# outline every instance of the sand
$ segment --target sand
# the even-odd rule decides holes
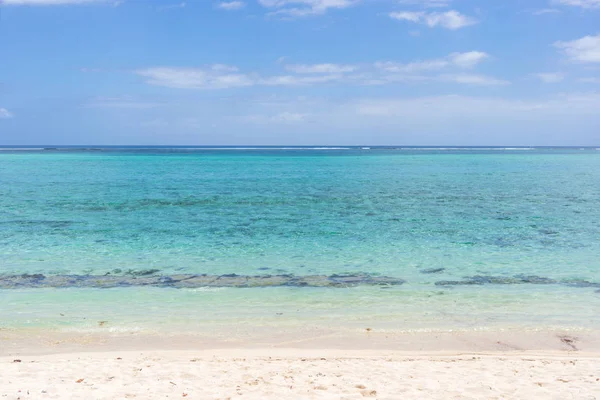
[[[260,343],[255,337],[251,342],[215,342],[196,336],[157,336],[32,332],[1,330],[0,335],[0,399],[153,399],[176,398],[205,399],[488,399],[600,399],[600,357],[598,332],[466,332],[392,335],[388,332],[365,331],[355,335],[314,337],[303,341],[280,337],[262,337],[269,345],[256,346]]]
[[[150,399],[175,398],[204,399],[360,399],[366,398],[391,399],[600,399],[600,355],[573,352],[465,354],[416,354],[364,351],[273,349],[217,349],[208,351],[129,351],[59,354],[0,358],[0,398],[5,399],[121,399],[131,398]]]

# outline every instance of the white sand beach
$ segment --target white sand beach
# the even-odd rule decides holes
[[[600,394],[600,355],[566,352],[534,352],[474,354],[415,354],[388,352],[279,349],[234,350],[227,349],[206,351],[132,351],[58,354],[41,356],[5,357],[0,358],[1,371],[0,396],[4,399],[152,399],[175,398],[204,399],[360,399],[364,398],[395,399],[597,399]]]
[[[597,332],[570,334],[555,332],[481,332],[392,334],[369,331],[361,334],[317,337],[303,341],[262,337],[271,344],[257,347],[258,337],[247,343],[207,341],[197,336],[90,335],[41,332],[40,336],[14,331],[2,331],[0,337],[0,399],[153,399],[176,398],[205,399],[359,399],[363,398],[400,399],[600,399],[600,355]]]

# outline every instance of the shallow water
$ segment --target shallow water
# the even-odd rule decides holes
[[[390,329],[479,329],[489,327],[597,327],[595,315],[600,309],[600,154],[596,149],[409,148],[261,149],[133,148],[30,150],[3,149],[0,155],[0,296],[8,306],[0,310],[1,328],[48,327],[63,329],[99,329],[98,321],[110,320],[111,330],[193,330],[222,323],[267,324],[361,324],[368,321]],[[199,283],[188,287],[164,283],[185,276]],[[286,276],[282,285],[264,284],[263,276]],[[352,282],[335,283],[341,274]],[[258,285],[243,284],[249,280],[263,282]]]

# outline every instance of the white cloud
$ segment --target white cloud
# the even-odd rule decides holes
[[[444,59],[436,59],[432,60],[418,61],[405,64],[387,61],[388,62],[379,62],[375,63],[375,67],[382,70],[393,73],[411,73],[423,71],[439,70],[445,68],[450,64],[448,60]]]
[[[283,112],[272,117],[271,120],[275,122],[292,123],[297,122],[301,122],[306,120],[307,114],[296,113],[292,112]]]
[[[343,78],[343,74],[328,74],[290,75],[278,75],[262,77],[257,74],[244,73],[239,71],[237,67],[219,64],[198,68],[170,67],[153,67],[136,70],[136,74],[145,78],[148,84],[173,88],[194,89],[219,89],[234,88],[258,85],[273,86],[291,86],[310,85],[338,81]]]
[[[158,101],[160,106],[144,110],[116,108],[88,109],[86,113],[95,113],[104,123],[84,125],[86,132],[96,131],[101,143],[128,144],[143,142],[149,144],[181,144],[202,142],[207,144],[242,143],[249,144],[330,144],[433,145],[448,144],[449,139],[454,145],[595,145],[600,127],[600,92],[593,92],[599,87],[589,84],[580,84],[579,88],[590,92],[565,94],[516,97],[512,90],[504,96],[488,94],[504,92],[493,87],[479,91],[483,95],[457,95],[452,89],[462,89],[449,85],[443,85],[443,95],[419,96],[403,95],[402,90],[386,91],[389,96],[367,95],[362,90],[355,96],[340,96],[334,93],[314,97],[297,96],[286,90],[276,95],[253,95],[249,92],[222,96],[192,96],[188,93],[172,93],[154,96],[129,98],[131,101],[152,102]],[[73,127],[75,139],[82,128]],[[219,134],[215,135],[211,127],[217,125]]]
[[[533,74],[533,76],[541,80],[542,82],[547,83],[556,83],[560,82],[564,80],[565,76],[563,73],[536,73],[538,74]]]
[[[596,78],[592,77],[590,78],[581,78],[577,81],[584,83],[600,83],[600,78]]]
[[[472,68],[483,61],[490,56],[486,53],[478,51],[469,51],[471,52],[459,53],[452,53],[449,57],[452,63],[457,66],[463,68]]]
[[[175,88],[206,89],[221,89],[225,88],[250,86],[256,83],[248,74],[236,73],[236,68],[217,64],[212,66],[204,68],[159,67],[154,67],[137,70],[137,74],[147,79],[147,83],[154,85]]]
[[[217,8],[218,8],[230,11],[237,10],[244,8],[246,4],[242,1],[222,1],[224,2],[220,2],[217,4]]]
[[[68,5],[79,4],[102,3],[106,3],[111,2],[108,0],[1,0],[0,5],[38,5],[42,6],[53,5]]]
[[[472,18],[459,13],[459,12],[452,10],[447,12],[441,13],[434,13],[426,15],[425,20],[428,26],[433,27],[440,25],[445,28],[453,30],[472,25],[478,22]]]
[[[433,72],[471,69],[489,57],[487,53],[475,51],[460,53],[452,53],[444,58],[402,63],[387,61],[364,64],[338,64],[330,63],[308,64],[289,64],[281,66],[289,73],[283,74],[264,75],[242,71],[234,66],[215,64],[196,68],[182,67],[148,67],[133,72],[146,79],[147,84],[175,88],[198,89],[221,89],[251,86],[296,86],[339,83],[350,85],[380,85],[394,83],[437,81],[451,82],[475,85],[494,85],[507,84],[508,82],[493,78],[476,75],[430,75]]]
[[[438,78],[442,81],[464,84],[473,85],[490,86],[507,85],[511,83],[508,81],[482,75],[468,74],[445,74],[447,75],[442,75]]]
[[[311,144],[332,143],[341,144],[362,143],[390,145],[406,144],[423,145],[427,144],[434,145],[447,144],[449,137],[454,144],[511,145],[549,145],[592,144],[600,124],[600,93],[572,93],[568,94],[518,99],[498,97],[453,95],[427,96],[396,96],[381,98],[352,98],[344,100],[337,98],[276,98],[266,102],[249,102],[248,108],[235,110],[229,120],[235,127],[241,123],[245,128],[269,137],[265,142],[292,143],[303,144],[297,138],[308,138]],[[285,123],[287,136],[283,135],[279,125]],[[307,132],[305,124],[309,122],[314,128]],[[326,131],[327,135],[319,134]]]
[[[245,115],[232,117],[232,119],[250,123],[271,125],[276,124],[300,124],[306,122],[310,114],[305,113],[286,111],[273,113],[268,110],[261,110],[263,113],[256,113]],[[276,105],[275,108],[279,108],[280,105]],[[297,107],[299,104],[295,104]]]
[[[397,73],[399,74],[390,73],[390,74],[378,76],[371,79],[363,79],[360,83],[367,85],[382,85],[392,83],[407,83],[430,82],[442,82],[459,84],[477,86],[499,86],[508,85],[512,82],[488,76],[473,74],[456,74],[420,75]]]
[[[328,83],[336,81],[339,81],[343,79],[343,75],[337,74],[331,74],[327,75],[307,76],[286,75],[276,76],[264,78],[256,83],[269,86],[295,86],[310,85],[322,83]]]
[[[562,50],[571,60],[576,62],[593,63],[600,62],[600,34],[595,36],[586,36],[576,40],[570,41],[561,41],[554,43],[554,46]]]
[[[532,11],[532,14],[535,15],[554,14],[560,13],[560,10],[551,8],[547,8],[545,9],[541,9]]]
[[[405,64],[392,62],[381,62],[375,63],[375,67],[393,73],[412,73],[422,71],[430,71],[443,69],[449,67],[468,68],[472,68],[490,56],[486,53],[477,51],[469,51],[471,52],[459,53],[453,53],[442,59],[436,59],[420,61]]]
[[[6,109],[4,108],[0,108],[0,119],[8,119],[13,117],[14,115]]]
[[[360,80],[360,84],[365,85],[383,85],[393,83],[411,83],[426,82],[434,79],[430,76],[401,73],[390,73],[382,75],[377,75],[370,77],[367,76]]]
[[[276,11],[271,12],[270,15],[281,15],[293,17],[300,17],[325,14],[330,9],[340,9],[347,8],[356,4],[362,0],[257,0],[261,5],[267,8],[273,9]]]
[[[343,65],[337,64],[326,63],[322,64],[315,64],[307,65],[309,64],[289,65],[285,66],[286,70],[294,72],[300,74],[314,74],[318,73],[333,74],[343,73],[355,71],[358,67],[351,65]]]
[[[597,110],[600,105],[600,94],[567,94],[543,99],[537,99],[515,100],[498,98],[463,96],[456,95],[387,99],[364,99],[356,101],[349,105],[357,114],[376,117],[396,117],[427,120],[432,119],[442,119],[446,117],[461,119],[478,116],[499,117],[509,115],[513,117],[538,115],[555,116],[560,114],[587,115],[598,115]]]
[[[576,6],[589,9],[594,8],[600,8],[600,0],[555,0],[555,4],[556,3],[568,6]]]
[[[425,13],[423,12],[416,12],[402,11],[400,12],[391,12],[389,15],[391,18],[399,20],[403,20],[413,22],[420,22],[423,17],[424,17]]]
[[[432,13],[420,12],[409,12],[405,11],[399,12],[393,12],[389,14],[392,19],[403,20],[412,22],[425,24],[430,27],[435,27],[440,26],[449,29],[454,30],[479,23],[476,19],[462,14],[454,9],[446,12],[436,12]]]
[[[297,96],[287,89],[276,95],[253,95],[249,92],[222,96],[192,96],[188,93],[135,97],[127,100],[151,103],[158,101],[160,106],[146,109],[112,108],[99,108],[86,110],[87,115],[93,113],[102,119],[103,123],[86,125],[86,132],[95,129],[102,141],[108,133],[110,138],[102,143],[130,144],[135,142],[182,144],[200,141],[207,144],[240,143],[251,144],[334,144],[433,145],[448,144],[449,139],[456,145],[571,145],[596,144],[600,127],[600,92],[594,92],[598,87],[581,83],[579,88],[590,92],[552,95],[516,97],[512,90],[504,96],[488,94],[504,92],[495,88],[479,90],[483,95],[457,95],[452,89],[462,89],[449,85],[443,85],[443,95],[422,96],[402,95],[402,90],[386,91],[388,96],[359,94],[341,97],[334,93],[317,96]],[[209,129],[216,124],[219,128],[219,135],[215,136]]]
[[[211,71],[222,72],[235,72],[239,71],[239,68],[237,67],[224,64],[214,64],[210,66]]]
[[[425,8],[439,8],[448,7],[451,1],[452,0],[398,0],[399,5],[400,4],[411,5],[416,5],[421,6]]]

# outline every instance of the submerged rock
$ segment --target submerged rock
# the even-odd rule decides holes
[[[455,281],[449,280],[451,281],[445,280],[447,281],[439,281],[435,282],[436,287],[437,286],[449,286],[470,285],[482,285],[483,283],[470,280],[459,281],[453,280]]]
[[[334,287],[373,286],[395,286],[403,284],[404,280],[396,278],[363,274],[331,275],[315,275],[297,276],[289,274],[273,275],[246,275],[228,274],[220,275],[194,274],[154,275],[154,270],[145,270],[141,273],[120,275],[22,275],[0,276],[0,289],[21,288],[25,287],[36,288],[50,287],[57,288],[107,288],[145,286],[179,288],[217,287],[234,287],[238,288],[261,287]]]
[[[129,270],[124,274],[135,276],[143,276],[154,275],[161,271],[158,269],[148,269],[146,270]]]
[[[419,271],[423,274],[435,274],[443,272],[447,269],[445,268],[431,268],[429,269],[424,269]]]
[[[521,279],[514,277],[488,276],[486,275],[478,275],[470,277],[465,277],[464,280],[458,281],[439,281],[435,283],[438,286],[445,286],[468,285],[478,285],[491,284],[498,285],[517,284],[528,283]]]
[[[466,277],[462,280],[456,281],[439,281],[435,283],[438,286],[480,285],[489,284],[498,285],[525,284],[543,285],[554,284],[561,284],[576,287],[596,287],[600,288],[600,283],[596,283],[585,281],[561,281],[550,278],[533,275],[528,275],[520,274],[512,277],[479,275],[470,277]]]
[[[584,280],[569,280],[564,282],[565,285],[573,287],[586,288],[591,288],[589,287],[596,288],[600,288],[600,283],[591,282]]]
[[[524,282],[522,283],[541,284],[555,284],[559,282],[555,280],[550,278],[537,276],[535,275],[527,275],[529,276],[521,275],[517,275],[516,278],[520,279]]]

